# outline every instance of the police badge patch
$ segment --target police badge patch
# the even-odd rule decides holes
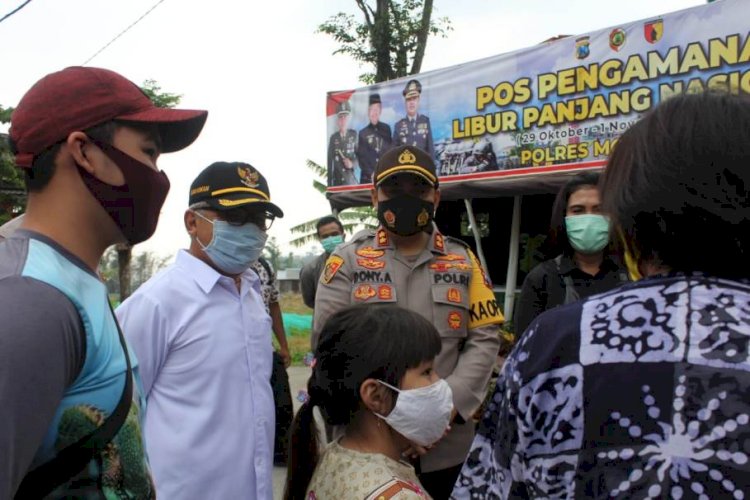
[[[329,283],[343,264],[344,263],[344,259],[336,255],[332,255],[326,262],[325,268],[323,273],[322,278],[323,283]]]

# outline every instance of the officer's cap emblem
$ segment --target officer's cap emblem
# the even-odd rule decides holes
[[[406,149],[400,154],[399,159],[399,163],[404,164],[414,164],[416,161],[416,157],[410,150]]]
[[[237,167],[237,171],[242,183],[248,187],[252,188],[256,188],[258,185],[260,177],[259,173],[250,167],[245,166]]]

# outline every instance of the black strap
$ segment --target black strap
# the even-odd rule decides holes
[[[274,280],[273,279],[273,273],[271,268],[270,263],[267,262],[265,258],[261,256],[258,260],[262,266],[263,266],[267,273],[269,282]]]
[[[26,474],[15,495],[15,500],[43,498],[50,493],[57,487],[67,482],[81,472],[93,458],[96,454],[100,453],[118,432],[124,423],[130,410],[133,395],[132,370],[127,347],[124,337],[110,304],[110,311],[118,331],[121,346],[125,356],[127,369],[124,388],[118,404],[114,410],[98,428],[62,450],[52,459]]]
[[[565,291],[565,296],[563,306],[580,300],[580,296],[578,292],[575,288],[575,286],[571,276],[569,274],[563,275],[560,268],[562,259],[562,254],[557,256],[554,260],[556,264],[558,274],[563,284]]]

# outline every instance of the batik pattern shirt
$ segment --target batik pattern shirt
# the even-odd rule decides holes
[[[744,499],[750,492],[750,284],[696,275],[649,278],[542,314],[533,323],[509,357],[453,493],[453,498],[725,498]]]

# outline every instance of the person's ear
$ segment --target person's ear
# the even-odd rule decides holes
[[[360,385],[360,397],[365,407],[371,411],[384,416],[390,413],[392,405],[392,397],[390,394],[390,390],[374,379],[367,379]]]
[[[195,237],[197,234],[197,217],[193,210],[187,209],[184,214],[184,221],[185,227],[188,233],[191,237]]]
[[[373,208],[377,210],[378,202],[377,188],[372,188],[371,191],[371,201]]]
[[[434,205],[434,207],[435,213],[437,209],[440,201],[440,192],[439,188],[435,188]]]
[[[80,131],[76,131],[69,134],[65,142],[66,147],[77,165],[87,171],[89,174],[94,175],[96,169],[93,161],[92,148],[93,144],[89,139],[86,134]]]

